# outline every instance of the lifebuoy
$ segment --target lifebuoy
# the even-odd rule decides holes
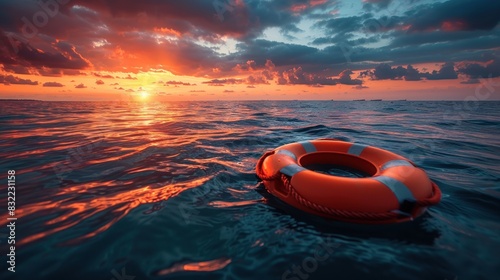
[[[408,159],[388,151],[379,148],[353,143],[329,139],[306,141],[284,145],[264,154],[259,160],[256,167],[256,173],[263,182],[266,189],[270,194],[299,209],[320,216],[344,221],[360,223],[391,223],[411,220],[423,214],[429,206],[439,203],[441,196],[441,192],[436,184],[431,181],[423,170],[417,167]],[[339,165],[358,170],[370,176],[363,178],[351,178],[329,175],[307,169],[310,164],[328,164]]]

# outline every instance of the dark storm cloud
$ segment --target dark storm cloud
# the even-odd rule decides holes
[[[471,63],[467,64],[459,70],[459,72],[468,76],[473,80],[477,80],[479,78],[489,78],[500,77],[500,58],[497,58],[491,61],[490,61],[485,65],[475,63]]]
[[[406,74],[406,70],[405,68],[401,66],[395,67],[394,68],[387,64],[381,64],[374,69],[373,74],[373,79],[376,80],[395,79],[399,79],[405,76]]]
[[[481,30],[473,31],[463,31],[461,30],[453,32],[443,32],[438,30],[436,31],[431,31],[419,33],[413,32],[412,33],[399,31],[393,33],[394,38],[391,43],[391,47],[397,47],[410,46],[417,47],[424,44],[439,43],[443,43],[448,44],[451,42],[464,42],[471,40],[471,47],[481,48],[481,44],[474,44],[474,41],[479,38],[484,39],[484,37],[488,37],[494,40],[499,39],[500,31],[485,31]]]
[[[259,39],[247,44],[240,44],[239,47],[240,51],[234,59],[241,59],[245,61],[254,60],[257,64],[262,65],[269,59],[277,66],[287,66],[302,65],[312,63],[318,63],[320,59],[322,59],[320,50],[316,48],[295,44],[290,44],[265,40]]]
[[[318,58],[325,64],[329,63],[331,67],[342,66],[342,63],[351,62],[350,68],[354,70],[366,69],[373,66],[373,62],[383,62],[390,61],[395,65],[442,62],[444,60],[455,62],[468,61],[484,61],[484,57],[495,55],[498,51],[493,50],[499,46],[499,37],[495,35],[490,35],[477,38],[471,38],[454,42],[444,42],[414,46],[403,46],[397,47],[390,45],[378,48],[366,48],[362,46],[358,46],[346,44],[339,44],[327,47],[320,51],[314,55],[316,62]]]
[[[31,68],[20,65],[4,64],[6,65],[2,65],[2,67],[4,71],[16,74],[23,74],[25,75],[32,74]]]
[[[249,85],[262,84],[270,84],[272,80],[275,84],[284,85],[301,85],[318,86],[342,84],[351,85],[361,85],[363,80],[356,79],[352,79],[351,76],[354,73],[350,70],[345,70],[341,72],[337,78],[325,73],[317,74],[319,73],[309,72],[300,67],[287,68],[285,67],[276,67],[269,59],[266,63],[265,68],[254,69],[248,70],[255,73],[244,80],[231,80],[231,83],[245,83]],[[211,83],[221,84],[220,81],[226,81],[227,79],[223,80],[212,80]]]
[[[455,70],[454,63],[449,62],[442,65],[441,69],[437,71],[435,70],[431,72],[433,73],[424,73],[423,75],[429,80],[437,80],[452,79],[456,79],[458,76],[456,71]]]
[[[37,85],[39,84],[38,81],[33,81],[29,79],[24,79],[11,75],[1,75],[0,73],[0,84],[8,85],[12,84],[25,85]]]
[[[422,74],[416,69],[411,65],[408,65],[406,69],[406,72],[404,76],[404,79],[408,81],[418,81],[422,79]]]
[[[413,12],[410,16],[409,24],[411,24],[410,31],[423,31],[435,29],[462,30],[491,30],[497,25],[500,20],[500,1],[492,0],[454,0],[441,3],[433,3]]]
[[[346,17],[334,18],[320,21],[315,24],[318,27],[324,28],[331,32],[335,34],[339,33],[342,34],[351,32],[360,31],[363,27],[363,22],[369,18],[371,14],[366,14],[363,16],[356,16]]]
[[[339,79],[337,79],[338,83],[348,85],[361,85],[362,83],[362,81],[358,79],[352,79],[351,76],[353,73],[352,71],[348,69],[349,70],[345,70],[339,75]]]
[[[119,19],[126,18],[135,18],[142,15],[145,15],[154,19],[160,19],[167,23],[180,27],[182,23],[187,24],[181,30],[185,32],[193,32],[200,27],[210,33],[231,35],[232,34],[244,35],[248,32],[249,16],[249,11],[247,6],[243,2],[235,1],[229,2],[234,4],[230,5],[231,11],[225,12],[223,21],[218,20],[217,14],[212,1],[199,1],[195,0],[171,1],[146,0],[142,1],[131,0],[113,1],[89,0],[76,0],[75,3],[102,13],[109,14],[115,18]]]
[[[25,42],[17,41],[15,45],[16,53],[8,52],[4,48],[0,49],[0,62],[5,64],[20,65],[38,68],[43,67],[65,69],[84,69],[91,66],[90,62],[77,52],[75,47],[69,43],[60,41],[50,43],[48,49],[43,50],[36,48]],[[6,42],[11,42],[4,35],[1,41]]]
[[[284,85],[288,84],[289,85],[335,85],[338,83],[334,79],[320,75],[311,74],[303,70],[302,67],[296,67],[283,71],[280,73],[278,73],[277,84]]]
[[[111,15],[115,19],[135,18],[145,15],[153,19],[149,23],[156,23],[148,27],[163,26],[168,26],[185,34],[190,34],[198,36],[222,36],[226,35],[241,38],[253,38],[259,34],[268,27],[279,27],[291,31],[297,30],[291,25],[300,19],[297,8],[302,12],[309,12],[332,4],[327,1],[309,0],[273,1],[256,0],[252,1],[231,0],[209,1],[188,0],[180,1],[168,1],[150,0],[140,1],[132,0],[112,1],[90,0],[76,0],[72,3],[87,7],[100,13]]]
[[[41,68],[36,69],[39,75],[43,76],[52,77],[61,77],[63,74],[61,70],[62,69],[56,68],[41,67]]]
[[[128,67],[126,72],[135,73],[161,68],[175,74],[208,77],[206,84],[216,85],[243,83],[251,85],[272,83],[287,84],[332,85],[341,84],[362,85],[361,79],[351,79],[351,70],[366,70],[377,79],[403,79],[410,81],[444,79],[457,79],[457,72],[472,78],[498,75],[497,64],[470,63],[456,70],[452,63],[434,72],[423,72],[411,66],[420,63],[437,63],[452,62],[456,65],[463,61],[484,62],[492,60],[484,58],[497,55],[500,41],[499,15],[500,1],[486,0],[456,0],[443,2],[421,1],[403,1],[409,8],[391,12],[397,1],[385,0],[363,0],[365,9],[354,13],[331,13],[341,6],[339,1],[307,0],[274,1],[254,0],[221,0],[222,5],[214,6],[214,1],[199,1],[195,0],[173,1],[147,0],[143,1],[127,0],[120,1],[74,0],[58,7],[58,13],[49,17],[46,25],[33,25],[33,15],[43,10],[33,1],[0,1],[0,11],[5,11],[0,18],[0,62],[5,72],[21,74],[39,74],[44,76],[81,75],[80,70],[91,69],[94,76],[100,79],[114,78],[105,71],[123,71],[124,63]],[[302,29],[301,19],[313,20],[313,27],[310,37],[313,47],[299,43],[277,42],[260,37],[267,28],[275,27],[286,37],[291,38],[307,31]],[[235,52],[225,55],[205,43],[222,44],[224,38],[233,38],[238,42]],[[265,64],[270,60],[275,68],[270,70]],[[238,74],[248,78],[237,79],[231,77]],[[388,62],[395,67],[378,65]],[[126,79],[137,79],[129,75]]]
[[[457,79],[458,75],[453,62],[449,62],[444,64],[443,64],[439,70],[435,70],[431,72],[421,72],[410,64],[406,68],[403,66],[392,67],[388,64],[381,64],[375,67],[373,71],[368,70],[360,73],[362,77],[368,76],[375,80],[396,80],[403,79],[407,81],[419,81],[423,79],[432,80],[436,80]]]
[[[442,53],[446,53],[448,57],[444,60],[458,61],[477,58],[477,53],[470,53],[471,48],[484,50],[497,48],[500,40],[499,30],[490,30],[497,25],[500,16],[497,12],[500,2],[483,0],[477,1],[464,1],[460,0],[453,3],[449,2],[420,5],[403,14],[399,15],[376,17],[369,13],[362,16],[329,19],[318,22],[317,26],[324,28],[332,37],[320,37],[313,40],[312,44],[332,44],[331,49],[340,48],[345,49],[344,53],[349,53],[351,62],[366,61],[385,61],[390,60],[400,64],[410,63],[433,62],[443,60]],[[368,43],[375,43],[381,39],[390,40],[389,46],[376,49],[367,49],[362,46]],[[364,1],[388,5],[390,1]],[[365,32],[366,36],[359,38],[359,32]],[[469,13],[468,6],[474,6]],[[431,44],[438,43],[433,45],[426,45],[422,48],[422,44]],[[382,37],[375,34],[383,35]],[[355,38],[354,34],[358,34]]]
[[[346,46],[358,46],[373,43],[379,42],[380,40],[380,36],[369,36],[360,38],[352,39],[354,36],[351,34],[338,34],[333,37],[320,37],[313,40],[312,43],[314,45],[327,45],[338,44],[340,43]]]

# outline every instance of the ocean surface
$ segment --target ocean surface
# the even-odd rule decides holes
[[[0,102],[0,168],[1,188],[0,230],[1,279],[115,279],[291,279],[500,279],[500,102],[320,101],[204,102]],[[318,138],[334,138],[380,147],[405,156],[424,169],[444,193],[441,203],[413,222],[391,225],[362,225],[318,219],[288,208],[265,195],[254,171],[256,162],[263,153],[283,144]],[[8,271],[7,186],[7,170],[16,171],[15,273]]]

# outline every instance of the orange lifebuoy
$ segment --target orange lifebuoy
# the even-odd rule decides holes
[[[423,170],[417,167],[408,159],[388,151],[379,148],[330,139],[320,139],[284,145],[264,154],[259,160],[256,167],[256,173],[263,182],[266,190],[274,196],[294,207],[307,212],[329,218],[351,222],[362,223],[391,223],[411,220],[423,214],[429,206],[437,204],[441,198],[441,192],[436,184],[431,181]],[[351,178],[329,175],[307,169],[310,164],[329,164],[338,165],[358,170],[370,176],[363,178]]]

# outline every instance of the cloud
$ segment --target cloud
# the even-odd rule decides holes
[[[34,74],[33,72],[34,72],[30,67],[26,67],[22,65],[20,65],[4,64],[6,65],[2,65],[2,67],[4,71],[16,74],[21,74],[25,75]]]
[[[235,67],[238,73],[250,72],[254,73],[245,79],[233,78],[213,79],[202,83],[206,84],[220,86],[227,84],[245,84],[249,85],[264,84],[270,84],[270,81],[274,81],[276,84],[283,85],[335,85],[340,84],[355,85],[362,84],[362,81],[358,79],[352,79],[351,76],[354,73],[350,70],[345,70],[340,73],[337,78],[327,72],[319,74],[305,70],[301,67],[294,67],[290,68],[284,67],[277,67],[272,60],[266,60],[264,65],[257,64],[255,61],[249,61],[245,64],[239,64]]]
[[[337,82],[330,78],[324,77],[309,73],[303,70],[302,67],[295,67],[284,71],[279,74],[277,81],[278,84],[283,85],[289,84],[290,85],[296,85],[300,84],[305,85],[319,84],[324,85],[336,85]]]
[[[81,71],[77,69],[61,69],[61,71],[62,75],[75,76],[87,76],[87,73]]]
[[[24,79],[11,75],[1,75],[0,73],[0,84],[8,85],[12,84],[25,85],[37,85],[39,84],[38,81],[33,81],[29,79]]]
[[[166,84],[164,85],[171,85],[180,86],[178,85],[187,86],[193,86],[197,84],[193,84],[179,81],[168,81],[164,83]]]
[[[40,9],[36,2],[24,1],[0,1],[0,10],[9,11],[0,21],[0,62],[5,72],[58,77],[69,75],[84,75],[86,71],[100,80],[115,78],[137,80],[137,74],[149,71],[207,78],[204,84],[216,86],[231,84],[257,85],[274,83],[291,85],[298,84],[322,86],[343,84],[357,86],[362,84],[361,78],[351,79],[352,71],[365,71],[367,77],[378,79],[396,79],[409,81],[457,79],[457,73],[472,78],[498,75],[495,64],[485,57],[497,54],[500,40],[499,19],[500,2],[484,0],[457,0],[441,1],[419,0],[406,1],[393,10],[399,2],[388,0],[360,0],[365,9],[354,12],[339,1],[327,0],[253,1],[221,0],[230,10],[217,10],[211,1],[186,0],[182,1],[144,1],[140,3],[133,0],[111,1],[89,0],[73,0],[61,7],[61,12],[49,19],[49,23],[28,41],[21,17],[33,14]],[[451,63],[430,73],[411,66],[423,63]],[[164,84],[175,86],[188,86],[193,84],[173,80]],[[279,40],[274,37],[275,31],[284,35]],[[307,38],[307,43],[302,39],[291,39],[295,36]],[[397,66],[380,66],[387,63]],[[307,25],[297,23],[308,21]]]
[[[446,62],[448,63],[443,64],[440,70],[436,71],[435,69],[432,73],[424,73],[423,76],[427,78],[429,80],[436,80],[453,79],[457,79],[458,75],[456,71],[455,70],[454,63],[450,62]]]
[[[96,80],[96,84],[99,85],[104,85],[105,84],[104,81],[100,80]]]
[[[103,74],[95,72],[93,73],[91,73],[95,76],[99,78],[110,79],[114,79],[114,77],[112,75],[108,74]]]
[[[360,73],[360,77],[364,77],[368,76],[375,80],[399,80],[403,79],[407,81],[419,81],[423,79],[432,80],[458,79],[458,75],[452,62],[444,63],[439,70],[435,70],[430,73],[428,72],[421,72],[410,64],[406,68],[403,66],[392,67],[388,64],[381,64],[377,66],[372,70],[363,71]]]
[[[416,69],[411,65],[408,65],[405,72],[404,79],[407,81],[418,81],[422,79],[422,74]],[[452,70],[453,69],[453,65],[451,65]]]
[[[314,25],[324,28],[330,32],[336,34],[341,33],[339,34],[344,34],[352,32],[360,31],[363,27],[363,22],[368,18],[366,14],[362,16],[355,16],[345,17],[333,18],[326,20],[319,21]]]
[[[269,84],[269,77],[266,78],[265,75],[260,75],[256,76],[252,75],[250,77],[249,75],[245,81],[246,83],[251,85],[260,84]]]
[[[139,24],[142,28],[161,26],[171,34],[198,36],[203,36],[209,33],[242,37],[251,31],[253,25],[257,28],[257,24],[256,19],[253,20],[248,18],[249,7],[242,1],[231,2],[231,11],[223,13],[224,20],[220,21],[217,16],[217,12],[212,1],[199,1],[195,0],[173,1],[146,1],[139,4],[133,0],[123,0],[119,2],[103,2],[99,0],[75,0],[74,3],[91,9],[101,13],[113,15],[116,19],[123,19],[127,22],[131,19],[137,18],[144,14],[151,20],[141,23],[136,22],[127,24],[118,20],[114,22],[114,27],[126,30],[130,26]],[[122,26],[116,26],[119,22]]]
[[[370,10],[376,7],[380,9],[387,8],[392,1],[393,0],[363,0],[363,3],[365,3],[363,6],[364,9]]]
[[[226,79],[215,79],[208,81],[203,82],[204,84],[215,85],[233,84],[240,84],[244,82],[244,80],[233,78],[228,78]]]
[[[43,87],[64,87],[64,85],[60,83],[56,82],[47,82],[43,84]]]
[[[368,89],[370,87],[361,85],[357,85],[352,88],[354,89],[360,90],[364,89]]]
[[[423,31],[435,29],[440,29],[445,31],[468,30],[491,30],[496,26],[500,20],[500,2],[487,0],[451,0],[444,2],[436,2],[418,10],[413,13],[409,22],[411,26],[409,31]]]
[[[88,88],[82,83],[79,84],[74,87],[77,89],[83,89]]]
[[[479,84],[480,82],[480,80],[478,79],[469,78],[469,79],[459,82],[462,84]]]
[[[319,64],[319,68],[324,68],[329,61],[330,63],[332,58],[328,59],[325,54],[323,58],[323,52],[316,48],[297,44],[290,44],[259,39],[240,46],[240,59],[244,61],[251,61],[254,66],[260,65],[261,68],[269,59],[277,67],[287,66],[289,67],[315,64]],[[321,61],[322,59],[326,59],[326,61]]]
[[[475,80],[479,78],[489,78],[500,77],[500,58],[496,58],[489,61],[484,65],[476,63],[468,63],[464,66],[459,69],[458,72],[467,75],[470,79]]]
[[[35,48],[26,42],[19,41],[15,44],[15,53],[4,48],[0,48],[0,62],[5,64],[22,65],[36,68],[38,69],[43,67],[61,69],[85,69],[91,66],[90,61],[81,55],[72,44],[62,41],[53,41],[49,43],[43,43],[45,50]],[[14,39],[5,37],[8,37],[3,33],[3,39],[0,38],[1,41],[6,41],[10,43]]]
[[[404,67],[400,66],[392,68],[389,64],[379,64],[381,65],[377,66],[371,74],[374,80],[381,80],[392,79],[392,80],[396,79],[400,79],[405,76],[406,72],[406,70]]]
[[[342,71],[339,75],[337,79],[332,76],[321,74],[316,74],[304,71],[301,67],[297,67],[299,68],[294,68],[278,73],[277,83],[283,85],[287,84],[292,85],[302,84],[303,85],[309,85],[319,87],[319,86],[343,84],[350,85],[361,85],[363,80],[357,79],[352,79],[351,76],[353,73],[350,69]]]
[[[337,82],[341,84],[350,85],[361,85],[362,83],[362,81],[358,79],[352,79],[351,76],[353,73],[352,71],[348,69],[349,70],[345,70],[339,75],[339,79],[337,79]]]
[[[117,77],[121,79],[133,80],[137,80],[137,77],[130,76],[132,75],[130,74],[126,75],[128,76],[122,77]]]
[[[233,93],[236,91],[232,90],[225,90],[222,92],[227,93]]]

